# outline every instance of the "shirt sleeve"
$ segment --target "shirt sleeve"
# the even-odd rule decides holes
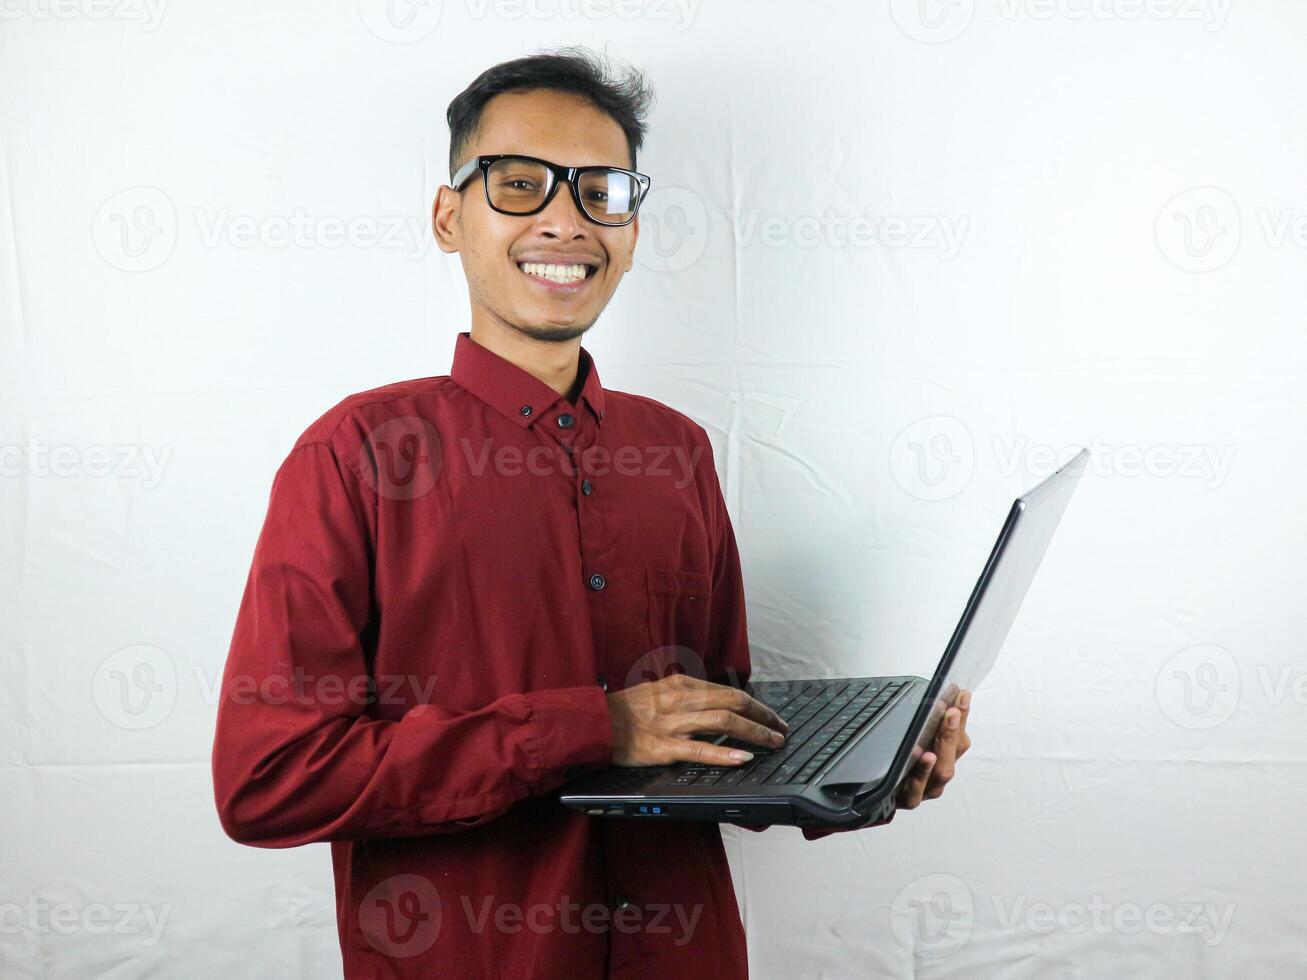
[[[367,712],[368,665],[361,639],[372,626],[375,503],[327,442],[306,442],[293,449],[277,472],[238,612],[221,686],[212,756],[215,799],[222,828],[233,840],[259,847],[290,847],[315,842],[446,833],[485,824],[527,796],[545,794],[579,772],[611,763],[612,740],[606,697],[596,685],[510,694],[473,711],[456,711],[433,704],[415,705],[400,719],[376,719]]]
[[[712,447],[706,432],[700,429],[705,450],[702,457],[706,472],[708,504],[708,527],[713,543],[713,555],[708,637],[704,660],[708,680],[738,687],[747,685],[751,672],[744,586],[739,552],[730,517],[716,470]]]

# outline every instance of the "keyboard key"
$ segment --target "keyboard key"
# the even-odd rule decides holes
[[[793,763],[786,763],[778,768],[766,781],[769,784],[777,784],[786,782],[800,770],[800,766]]]

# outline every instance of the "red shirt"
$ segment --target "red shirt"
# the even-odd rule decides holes
[[[242,598],[223,678],[212,761],[217,809],[225,833],[242,843],[271,849],[330,842],[345,976],[352,978],[747,978],[745,937],[717,824],[593,819],[558,804],[557,789],[572,776],[611,764],[612,742],[605,694],[662,674],[669,659],[708,679],[742,685],[750,672],[740,561],[706,431],[690,418],[647,397],[604,389],[588,351],[579,351],[584,384],[575,404],[463,333],[458,336],[450,375],[402,382],[347,397],[305,430],[278,469]]]

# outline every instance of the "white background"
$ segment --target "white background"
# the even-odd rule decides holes
[[[9,977],[327,977],[340,973],[328,847],[271,852],[232,844],[217,825],[208,770],[217,682],[274,470],[304,426],[349,392],[448,371],[455,333],[469,325],[462,268],[428,242],[426,206],[446,174],[446,103],[486,66],[555,43],[588,42],[648,71],[659,95],[640,169],[654,176],[636,265],[587,341],[608,387],[647,394],[687,412],[710,430],[742,553],[755,666],[759,674],[928,671],[952,628],[1011,498],[1082,444],[1095,454],[994,672],[974,696],[970,752],[945,795],[881,828],[805,843],[796,830],[724,831],[758,978],[1287,976],[1303,970],[1304,655],[1304,316],[1307,9],[1291,0],[974,0],[807,4],[732,0],[447,0],[424,5],[200,3],[5,0],[0,27],[0,609],[0,976]],[[127,709],[121,685],[154,692]]]

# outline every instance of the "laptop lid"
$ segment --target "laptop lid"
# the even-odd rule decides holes
[[[938,723],[960,689],[972,690],[983,680],[994,663],[1075,488],[1088,462],[1088,450],[1083,448],[1065,464],[1015,500],[929,685],[918,689],[919,704],[889,771],[895,787],[909,768],[931,743]],[[864,792],[885,783],[879,778],[859,791]]]

